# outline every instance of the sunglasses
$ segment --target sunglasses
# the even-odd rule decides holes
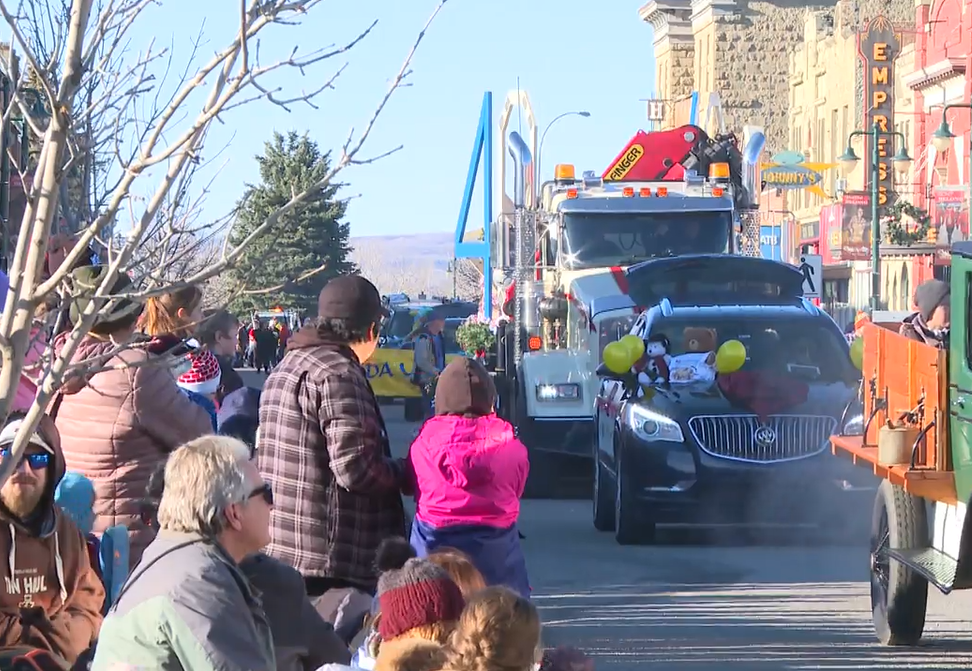
[[[40,453],[29,453],[23,456],[23,460],[27,462],[29,466],[32,470],[41,470],[46,468],[50,465],[51,454],[44,452]],[[0,458],[7,459],[10,455],[10,448],[2,448],[0,451]]]
[[[255,489],[248,495],[247,500],[259,497],[262,497],[265,502],[268,506],[273,506],[274,501],[272,489],[270,484],[266,483],[260,487]]]

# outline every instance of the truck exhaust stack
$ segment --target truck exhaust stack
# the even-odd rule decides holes
[[[528,172],[533,167],[531,153],[526,143],[517,132],[512,132],[509,137],[509,152],[514,162],[514,204],[515,208],[513,226],[514,251],[513,264],[513,274],[515,285],[515,294],[513,323],[517,325],[514,331],[514,362],[519,365],[523,354],[524,336],[531,335],[536,326],[537,318],[535,268],[536,233],[534,223],[534,213],[526,209],[527,198]]]
[[[746,209],[758,210],[760,204],[760,197],[762,189],[761,166],[761,158],[765,145],[766,140],[764,132],[760,129],[748,128],[746,133],[748,137],[742,153],[742,186],[746,193],[745,204]]]
[[[532,160],[531,153],[526,143],[517,132],[512,132],[509,137],[509,152],[514,162],[515,171],[514,176],[514,207],[519,208],[526,206],[527,170],[532,168]]]

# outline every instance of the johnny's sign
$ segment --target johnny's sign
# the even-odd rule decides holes
[[[762,164],[762,179],[767,189],[790,190],[805,189],[821,197],[826,198],[827,194],[820,185],[825,171],[836,166],[836,164],[820,163],[806,163],[803,153],[794,151],[785,151],[773,156],[771,162]]]
[[[870,132],[877,126],[879,136],[865,135],[865,184],[871,184],[871,180],[877,180],[879,195],[878,207],[883,211],[898,199],[894,189],[894,171],[892,163],[895,142],[893,117],[894,111],[894,63],[901,50],[901,35],[888,18],[880,15],[871,20],[858,39],[859,55],[864,65],[865,114],[864,130]],[[878,154],[878,170],[875,176],[870,158],[873,154],[873,142],[877,142]]]

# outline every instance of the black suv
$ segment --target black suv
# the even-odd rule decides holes
[[[803,522],[827,523],[845,516],[850,497],[868,495],[876,486],[871,475],[830,454],[829,437],[835,433],[860,431],[860,417],[855,411],[860,374],[850,360],[848,344],[834,321],[802,296],[803,276],[794,266],[764,259],[721,255],[704,255],[652,260],[631,268],[627,273],[630,295],[637,305],[652,306],[641,313],[630,332],[648,341],[668,340],[671,356],[685,353],[687,334],[709,333],[713,349],[731,339],[746,344],[747,360],[740,372],[707,382],[661,383],[645,390],[632,375],[614,375],[599,367],[602,382],[597,400],[593,502],[594,526],[600,530],[613,530],[620,544],[651,542],[657,524],[736,525]]]

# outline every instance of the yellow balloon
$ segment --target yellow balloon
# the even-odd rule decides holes
[[[635,362],[641,358],[645,352],[645,345],[643,340],[639,336],[632,334],[628,334],[621,338],[619,342],[624,346],[631,356],[633,362]]]
[[[730,373],[735,372],[742,368],[745,363],[747,354],[745,345],[738,340],[729,340],[722,344],[717,351],[716,356],[716,370],[720,373]]]
[[[603,351],[603,362],[610,371],[616,374],[621,374],[629,371],[634,362],[629,351],[619,340],[606,345]]]
[[[857,369],[862,370],[863,366],[864,342],[862,337],[857,337],[852,343],[850,347],[850,358]]]

